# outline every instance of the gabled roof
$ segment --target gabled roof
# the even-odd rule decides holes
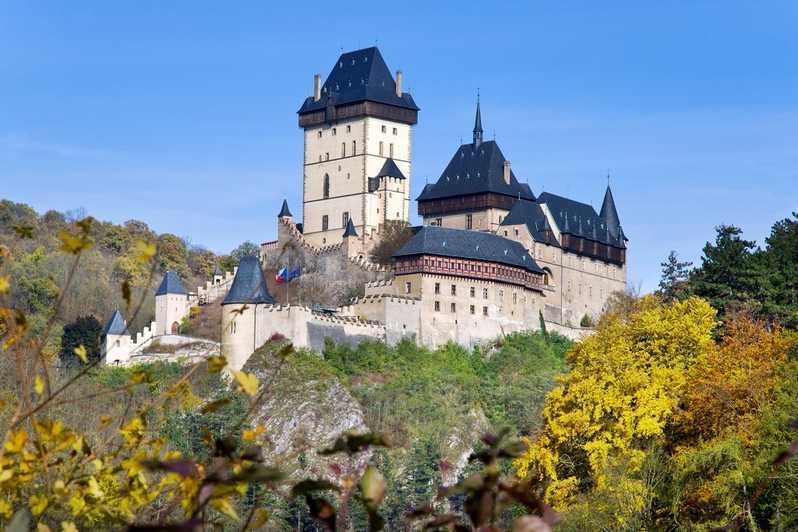
[[[608,184],[605,194],[600,212],[600,216],[608,226],[613,236],[618,237],[620,232],[620,223],[613,196],[609,185]]]
[[[186,295],[187,293],[177,273],[171,270],[166,272],[162,281],[155,295],[176,294]]]
[[[528,184],[520,184],[511,169],[510,174],[510,185],[504,181],[504,163],[506,159],[495,141],[486,141],[478,144],[474,143],[461,145],[457,150],[438,180],[434,185],[427,185],[416,200],[423,201],[491,192],[533,201],[535,198]]]
[[[371,101],[413,110],[419,110],[410,94],[405,92],[400,96],[396,96],[396,83],[377,46],[341,54],[321,88],[321,97],[319,101],[314,101],[312,96],[307,98],[299,110],[299,114],[326,109],[328,104],[339,105],[363,101]]]
[[[292,214],[289,209],[286,198],[284,199],[282,204],[281,209],[278,215],[278,218],[287,217],[292,217]]]
[[[546,204],[560,232],[576,236],[621,248],[625,246],[623,240],[614,235],[604,219],[598,215],[592,206],[571,199],[545,192],[539,196],[537,202],[541,204]]]
[[[471,259],[508,265],[521,268],[534,273],[542,273],[541,269],[520,243],[492,233],[467,230],[444,228],[436,226],[423,226],[393,257],[401,257],[419,255],[431,255]]]
[[[536,242],[544,243],[556,246],[560,245],[553,233],[547,217],[538,203],[527,201],[517,201],[500,225],[506,226],[517,225],[525,225]]]
[[[105,327],[102,333],[103,336],[110,335],[122,335],[126,334],[127,327],[124,319],[120,311],[117,308],[114,312]]]
[[[357,237],[358,235],[351,218],[349,218],[344,232],[343,234],[343,238],[352,237]]]
[[[275,304],[274,298],[269,294],[262,270],[258,258],[254,256],[246,256],[241,259],[238,269],[232,283],[232,285],[222,304]]]

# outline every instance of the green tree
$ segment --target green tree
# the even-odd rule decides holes
[[[691,293],[707,300],[721,315],[736,308],[746,308],[757,311],[758,270],[754,254],[755,242],[741,239],[742,230],[736,226],[722,225],[716,228],[716,238],[714,243],[708,243],[703,247],[702,265],[690,275],[689,285]]]
[[[679,261],[678,255],[676,251],[672,250],[669,254],[665,262],[661,262],[662,272],[662,276],[659,285],[658,293],[666,303],[681,299],[686,296],[687,284],[692,263],[687,261]]]
[[[177,272],[184,281],[189,276],[188,257],[185,242],[180,238],[172,234],[162,234],[159,239],[159,245],[158,256],[161,269],[165,271],[170,270]]]
[[[251,241],[245,241],[237,247],[230,253],[230,257],[232,266],[238,266],[242,258],[248,256],[259,256],[259,247]]]
[[[102,326],[93,315],[78,317],[75,321],[64,326],[59,356],[63,364],[68,365],[74,365],[80,361],[74,352],[74,349],[82,345],[85,347],[90,362],[97,360],[101,357],[100,338],[102,331]]]
[[[770,320],[778,321],[787,328],[798,328],[798,213],[793,213],[793,217],[778,221],[773,225],[770,236],[766,240],[766,246],[763,252],[757,256],[761,264],[763,300],[763,314]]]

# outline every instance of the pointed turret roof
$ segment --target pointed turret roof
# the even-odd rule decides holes
[[[479,96],[477,98],[477,105],[475,119],[475,125],[473,131],[473,141],[475,146],[478,147],[481,143],[483,138],[483,134]]]
[[[126,323],[120,311],[117,308],[114,312],[105,327],[103,331],[102,335],[124,335],[126,332]]]
[[[155,295],[176,294],[186,295],[187,293],[177,273],[171,270],[166,272],[162,281]]]
[[[284,198],[281,209],[278,215],[278,218],[287,217],[292,217],[292,214],[289,209],[286,198],[285,200]]]
[[[218,276],[223,276],[224,274],[220,267],[220,266],[217,262],[216,264],[212,275],[215,277]]]
[[[352,237],[357,237],[358,235],[355,228],[351,218],[349,218],[343,236],[343,238]]]
[[[407,179],[398,167],[395,162],[391,157],[386,160],[378,174],[374,177],[392,177],[400,179]]]
[[[613,196],[609,185],[608,184],[605,194],[601,209],[599,214],[609,228],[611,234],[617,238],[619,234],[620,223]]]
[[[222,304],[275,304],[274,298],[269,294],[264,276],[258,258],[254,256],[247,256],[242,258],[230,289]]]

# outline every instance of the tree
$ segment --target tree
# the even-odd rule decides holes
[[[413,232],[408,223],[401,221],[396,220],[392,221],[387,221],[380,236],[380,242],[371,250],[371,260],[378,264],[387,265],[391,264],[393,255],[413,236]]]
[[[182,239],[172,234],[164,234],[159,237],[158,251],[159,267],[165,271],[171,270],[178,273],[183,280],[187,279],[190,271],[188,266],[186,246]]]
[[[765,250],[757,256],[761,264],[763,298],[763,313],[770,321],[774,320],[789,328],[798,328],[798,213],[793,213],[793,217],[778,221],[772,227],[770,236],[766,240]]]
[[[669,254],[665,262],[661,262],[662,272],[662,276],[659,285],[658,293],[665,302],[671,302],[685,297],[687,288],[687,282],[692,262],[680,262],[676,251],[672,250]]]
[[[703,247],[702,265],[690,275],[690,292],[707,300],[722,315],[735,308],[747,307],[751,310],[758,310],[756,301],[758,284],[758,273],[753,253],[755,242],[741,239],[742,229],[733,226],[722,225],[717,227],[715,243],[708,243]]]
[[[93,315],[79,317],[73,322],[65,325],[61,341],[61,348],[59,356],[64,365],[74,365],[80,362],[73,350],[81,345],[85,347],[90,362],[99,359],[101,355],[100,337],[102,332],[102,326]]]
[[[238,266],[242,258],[248,256],[259,256],[260,249],[257,245],[250,241],[245,241],[233,250],[230,254],[232,260],[233,266]]]

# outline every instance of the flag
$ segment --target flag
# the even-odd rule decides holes
[[[275,279],[278,284],[281,284],[289,282],[301,276],[301,267],[298,267],[294,270],[289,271],[287,267],[282,267],[277,273]]]

